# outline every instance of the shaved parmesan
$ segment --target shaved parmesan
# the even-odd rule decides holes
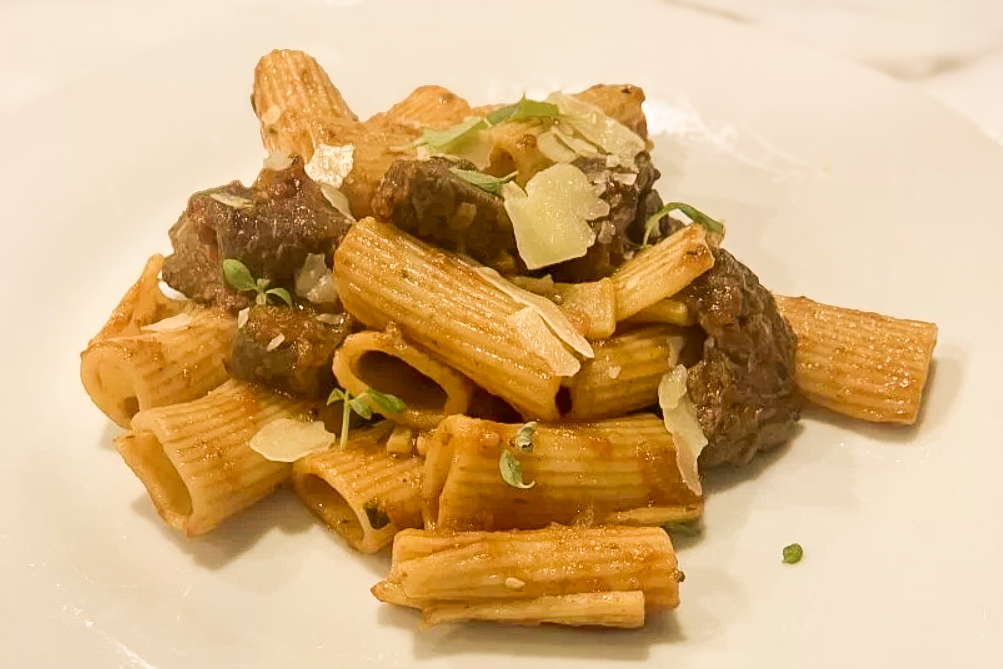
[[[308,455],[328,449],[336,442],[336,436],[326,430],[322,421],[313,421],[307,422],[290,418],[279,418],[263,426],[250,440],[250,448],[269,461],[278,462],[293,462]]]
[[[188,313],[181,313],[174,316],[166,318],[151,324],[141,327],[141,331],[161,333],[178,331],[186,329],[191,325],[192,319]]]
[[[287,169],[291,166],[292,162],[290,155],[284,151],[278,150],[270,153],[263,161],[263,168],[275,171]]]
[[[699,476],[698,465],[698,457],[708,442],[703,432],[698,419],[695,406],[687,395],[687,372],[685,366],[677,365],[662,377],[658,390],[659,404],[663,412],[663,421],[668,432],[672,435],[677,450],[677,464],[684,483],[696,494],[702,494],[702,487]]]
[[[214,200],[229,207],[236,209],[242,209],[251,207],[253,205],[252,201],[246,198],[228,193],[224,192],[216,192],[209,195]]]
[[[617,120],[607,115],[598,107],[561,92],[554,92],[547,97],[547,101],[557,105],[562,115],[562,119],[572,126],[575,131],[590,142],[600,147],[613,158],[611,166],[634,167],[634,158],[646,148],[644,139],[639,136]]]
[[[238,312],[237,319],[237,328],[242,329],[246,324],[249,318],[250,307],[245,307]]]
[[[265,126],[270,126],[275,124],[281,116],[281,109],[276,105],[272,105],[260,116],[261,123]]]
[[[308,176],[316,182],[325,183],[336,188],[340,188],[344,180],[352,170],[354,163],[354,145],[350,144],[339,146],[320,144],[315,148],[314,153],[310,160],[305,166],[305,170]]]
[[[326,183],[318,182],[319,187],[326,200],[338,211],[354,222],[355,218],[351,210],[350,203],[346,195],[340,190]]]
[[[581,369],[581,364],[554,335],[538,312],[531,307],[526,307],[509,316],[508,320],[518,334],[527,351],[536,354],[547,362],[556,375],[568,377],[574,376]]]
[[[334,280],[333,270],[327,266],[324,254],[309,254],[301,267],[295,274],[295,294],[315,304],[336,304],[339,298]]]
[[[594,352],[588,341],[578,332],[565,314],[552,302],[546,298],[523,289],[508,281],[496,271],[487,267],[478,266],[474,268],[483,279],[506,294],[517,302],[533,309],[538,313],[554,335],[574,350],[586,358],[594,358]]]
[[[608,204],[595,195],[593,188],[584,172],[571,165],[558,163],[534,175],[527,184],[525,191],[513,183],[505,184],[502,190],[505,209],[512,223],[519,253],[529,269],[536,269],[583,256],[596,241],[595,233],[587,221],[607,216],[610,210]]]
[[[285,336],[280,333],[270,340],[266,347],[266,352],[271,352],[278,348],[285,340]]]
[[[544,156],[556,163],[570,163],[578,158],[578,154],[561,141],[551,129],[541,134],[537,139],[537,147]]]

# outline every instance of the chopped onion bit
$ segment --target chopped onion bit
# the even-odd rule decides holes
[[[534,175],[527,184],[525,191],[513,183],[505,184],[502,190],[505,209],[511,219],[519,253],[529,269],[536,269],[583,256],[596,241],[596,236],[588,221],[607,216],[610,210],[608,204],[596,196],[584,172],[571,165],[558,163]]]
[[[334,444],[336,436],[326,430],[322,421],[313,421],[307,422],[290,418],[279,418],[263,426],[250,440],[250,448],[268,460],[275,462],[293,462],[310,454],[328,449]]]
[[[270,340],[266,347],[266,352],[271,352],[278,348],[285,340],[285,336],[280,333]]]
[[[224,192],[216,192],[209,195],[214,200],[226,206],[236,209],[242,209],[251,207],[253,205],[252,201],[246,198],[228,193]]]
[[[290,155],[286,152],[281,150],[270,152],[263,162],[263,168],[275,171],[287,169],[291,166],[292,162]]]

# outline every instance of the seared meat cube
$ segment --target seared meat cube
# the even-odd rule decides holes
[[[321,314],[306,306],[251,306],[246,323],[237,330],[232,351],[231,374],[235,377],[248,381],[265,383],[272,388],[305,398],[325,398],[335,384],[331,366],[334,352],[355,323],[349,314]]]
[[[350,220],[327,201],[317,184],[305,174],[302,159],[297,157],[283,170],[263,169],[250,189],[236,182],[223,187],[197,193],[191,197],[186,210],[168,233],[175,252],[164,260],[163,278],[171,286],[199,302],[214,302],[234,312],[252,301],[247,294],[238,294],[225,284],[222,272],[222,260],[233,257],[243,262],[255,277],[269,279],[272,286],[292,287],[295,271],[301,267],[309,253],[322,253],[330,261],[334,249],[350,226]]]
[[[467,254],[482,263],[504,273],[524,269],[517,255],[514,232],[501,198],[486,191],[455,175],[450,168],[477,170],[474,165],[466,161],[434,157],[428,160],[403,160],[395,162],[381,182],[372,203],[374,214],[419,238],[451,251]]]
[[[699,422],[710,443],[700,456],[700,465],[711,466],[724,463],[745,464],[758,452],[778,446],[791,438],[799,413],[794,381],[796,336],[778,310],[773,295],[762,286],[753,272],[723,249],[715,249],[715,266],[692,283],[681,295],[706,333],[701,360],[689,369],[688,394],[696,405]]]

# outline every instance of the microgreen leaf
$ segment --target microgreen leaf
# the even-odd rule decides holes
[[[292,307],[292,298],[289,292],[284,288],[272,288],[265,291],[265,296],[274,296],[285,302],[288,306]]]
[[[528,453],[532,451],[533,445],[533,438],[535,434],[537,424],[534,420],[523,425],[517,432],[512,441],[513,445],[522,453]]]
[[[268,278],[256,278],[256,290],[261,293],[267,289],[271,282]]]
[[[532,118],[556,118],[561,114],[556,104],[528,99],[524,95],[517,103],[503,107],[488,114],[485,118],[489,125],[496,125],[504,122]]]
[[[468,137],[474,132],[486,128],[487,124],[484,120],[476,117],[469,117],[463,121],[446,129],[438,130],[430,128],[423,129],[419,143],[425,145],[438,152],[443,152],[452,145]]]
[[[689,217],[693,222],[702,226],[709,232],[720,234],[725,232],[724,225],[689,205],[684,203],[674,202],[665,205],[646,220],[642,245],[647,245],[650,236],[657,230],[662,218],[677,210]]]
[[[499,468],[502,479],[510,486],[522,489],[529,489],[535,486],[536,481],[526,484],[523,480],[522,465],[508,449],[503,449],[500,455],[499,462]]]
[[[796,542],[783,548],[783,563],[788,564],[796,564],[802,560],[804,552],[802,546]]]
[[[230,258],[223,260],[222,264],[224,276],[227,282],[235,289],[239,291],[256,290],[257,288],[255,281],[250,271],[244,263],[237,259]]]
[[[400,413],[406,410],[407,406],[403,399],[395,395],[387,393],[383,393],[370,388],[367,392],[368,397],[383,410],[392,413]]]
[[[496,195],[500,195],[504,185],[515,178],[516,174],[513,173],[505,177],[497,177],[474,170],[467,170],[454,167],[449,169],[453,174],[467,182],[485,191]]]
[[[347,392],[340,388],[334,388],[329,395],[327,402],[328,405],[333,404],[340,401],[344,401],[347,396]]]
[[[255,301],[256,305],[261,306],[265,306],[267,303],[267,294],[260,292],[255,295]]]
[[[362,394],[348,400],[348,403],[353,411],[364,419],[368,420],[372,418],[373,414],[372,407],[366,402],[365,393]]]

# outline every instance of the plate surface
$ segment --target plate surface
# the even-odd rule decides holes
[[[411,4],[400,0],[246,9],[140,51],[5,118],[1,127],[4,240],[0,272],[6,303],[2,337],[4,454],[0,477],[1,666],[48,666],[157,668],[426,666],[535,667],[631,666],[696,667],[996,666],[1003,653],[1003,572],[1000,568],[1003,453],[999,287],[1003,286],[1003,150],[946,110],[877,74],[718,20],[651,2],[515,2],[482,6],[446,0]],[[78,355],[152,252],[167,250],[166,232],[192,192],[236,179],[253,180],[263,154],[247,97],[258,56],[275,47],[300,48],[318,57],[357,112],[380,111],[421,83],[441,83],[478,104],[603,82],[631,82],[645,87],[663,196],[687,201],[729,222],[728,247],[777,292],[937,322],[942,329],[922,423],[910,429],[872,427],[812,413],[793,444],[745,469],[711,474],[704,537],[678,545],[686,580],[681,608],[638,631],[615,633],[460,626],[417,631],[417,616],[380,605],[366,591],[386,571],[387,559],[354,555],[285,493],[270,499],[201,540],[186,541],[161,525],[138,482],[109,445],[117,430],[90,404],[78,381]],[[781,547],[797,540],[806,556],[797,566],[781,565]]]

